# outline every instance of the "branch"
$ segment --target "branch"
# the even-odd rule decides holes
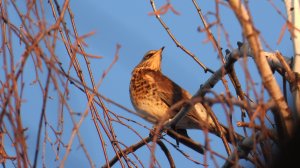
[[[262,47],[259,40],[259,34],[251,20],[249,12],[245,8],[241,1],[237,0],[227,0],[230,6],[234,12],[240,23],[242,27],[244,35],[247,39],[252,50],[253,56],[255,62],[262,79],[263,84],[270,95],[275,102],[280,113],[281,120],[284,124],[284,131],[289,138],[293,133],[294,122],[291,113],[278,84],[272,73],[270,66],[266,66],[268,63],[267,59],[263,55],[262,51]]]
[[[292,86],[292,93],[293,95],[295,108],[298,116],[298,121],[300,118],[300,74],[300,37],[300,5],[298,0],[285,0],[286,9],[288,17],[288,23],[292,24],[291,28],[289,29],[292,37],[294,49],[294,53],[295,57],[294,59],[293,70],[296,74],[296,80],[294,84]]]
[[[200,62],[198,58],[192,53],[188,50],[182,45],[181,45],[175,37],[171,32],[169,26],[168,28],[165,22],[164,22],[160,16],[158,10],[157,12],[156,6],[154,2],[154,0],[150,0],[150,2],[154,12],[152,13],[154,13],[156,17],[167,32],[168,34],[174,42],[178,48],[179,47],[181,49],[191,57],[203,68],[206,73],[207,71],[213,73],[213,71],[205,66],[202,62]]]
[[[143,139],[137,143],[121,151],[114,156],[109,162],[109,164],[104,164],[106,165],[102,166],[104,168],[113,166],[120,158],[126,156],[129,154],[134,152],[138,149],[145,145],[151,141],[152,141],[154,136],[150,136],[148,137]],[[204,148],[201,144],[197,143],[191,139],[180,134],[179,134],[173,130],[166,130],[167,134],[174,139],[185,145],[191,149],[201,154],[205,153],[204,152]],[[160,139],[156,142],[160,145],[159,143]],[[171,165],[172,165],[171,160],[169,160],[170,164]],[[155,133],[157,132],[153,131],[151,131]],[[166,156],[168,157],[167,154]],[[163,148],[162,150],[164,150]]]
[[[235,159],[238,158],[246,158],[250,152],[253,147],[254,141],[256,142],[260,140],[261,140],[263,135],[261,133],[257,133],[254,138],[251,136],[244,139],[238,146],[238,150],[237,152],[233,152],[228,158],[222,167],[223,168],[229,168],[234,167]]]
[[[145,145],[145,144],[150,142],[152,139],[153,138],[149,136],[149,137],[143,139],[137,143],[125,149],[117,154],[116,155],[114,158],[109,161],[109,164],[105,164],[105,165],[101,167],[103,168],[110,167],[114,165],[120,158],[118,156],[124,157],[124,156],[134,152],[138,149]]]
[[[157,142],[160,147],[168,159],[169,163],[171,168],[175,168],[175,164],[173,159],[169,151],[165,145],[161,140],[158,140]]]
[[[181,143],[185,145],[191,149],[201,154],[204,154],[204,146],[199,143],[197,143],[191,139],[184,136],[180,134],[179,134],[173,130],[169,129],[167,131],[166,129],[167,134],[171,137],[177,140]]]
[[[201,86],[194,96],[193,94],[192,99],[205,96],[208,90],[212,89],[222,77],[226,75],[230,70],[230,69],[238,59],[244,57],[245,55],[248,56],[253,57],[253,53],[251,49],[247,43],[244,44],[240,42],[237,42],[238,46],[239,47],[230,52],[229,50],[226,51],[227,53],[225,57],[227,61],[226,62],[223,66],[222,66],[203,84]],[[171,120],[166,121],[165,126],[165,128],[170,127],[177,124],[180,119],[185,116],[193,106],[189,103],[183,107],[179,113],[177,113],[175,117]],[[276,56],[276,53],[264,52],[262,52],[267,60],[270,66],[271,66],[275,69],[279,69],[283,68],[283,66],[280,61]],[[283,56],[287,63],[291,63],[291,59],[288,58]]]

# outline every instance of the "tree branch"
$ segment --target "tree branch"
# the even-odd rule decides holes
[[[234,12],[240,23],[242,27],[244,36],[246,37],[252,50],[253,56],[255,62],[262,79],[263,84],[270,95],[274,100],[280,112],[282,122],[284,123],[286,136],[290,137],[293,133],[294,122],[290,110],[278,85],[272,73],[270,66],[265,66],[269,64],[268,63],[267,58],[263,56],[262,49],[259,39],[259,35],[258,31],[254,28],[254,24],[253,24],[249,13],[241,2],[240,0],[227,0],[230,6]]]

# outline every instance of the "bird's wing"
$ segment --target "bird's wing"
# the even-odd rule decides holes
[[[181,100],[188,99],[191,97],[184,92],[187,92],[178,85],[167,77],[162,74],[161,72],[157,71],[150,71],[146,73],[146,75],[148,78],[152,78],[154,84],[156,85],[157,91],[164,102],[170,106]]]
[[[183,89],[178,85],[167,77],[162,74],[161,72],[157,71],[149,71],[146,73],[146,77],[154,81],[153,84],[155,84],[157,89],[158,94],[163,102],[169,106],[170,107],[176,103],[182,100],[188,100],[192,97],[191,96],[188,92]],[[173,117],[180,109],[180,108],[174,111],[175,113],[171,115]]]
[[[157,90],[158,94],[162,100],[164,102],[170,107],[176,103],[183,100],[183,101],[188,100],[192,97],[189,93],[174,82],[160,72],[158,71],[149,71],[145,74],[149,81],[150,80],[154,80],[153,81],[152,83],[156,85]],[[204,108],[202,104],[198,103],[194,107],[186,116],[186,120],[180,120],[182,121],[176,125],[180,127],[181,124],[189,128],[197,128],[202,127],[213,128],[214,124],[211,118],[207,113],[205,108]],[[171,114],[169,114],[171,118],[175,116],[180,110],[183,106],[179,106],[177,109],[171,111],[170,110]]]

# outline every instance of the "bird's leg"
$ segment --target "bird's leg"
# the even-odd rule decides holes
[[[187,133],[187,130],[185,129],[178,129],[174,127],[171,128],[181,135],[186,136],[184,137],[190,138]],[[179,141],[176,137],[176,143],[178,147],[179,145]]]
[[[190,138],[188,135],[187,130],[185,129],[176,129],[176,132],[188,138]]]

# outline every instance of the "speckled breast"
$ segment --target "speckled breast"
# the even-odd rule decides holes
[[[155,82],[148,80],[145,76],[142,71],[138,71],[138,72],[133,73],[130,83],[130,94],[132,103],[136,110],[136,111],[145,115],[145,119],[151,122],[156,122],[160,119],[163,118],[166,113],[168,109],[168,106],[163,102],[158,94]]]

